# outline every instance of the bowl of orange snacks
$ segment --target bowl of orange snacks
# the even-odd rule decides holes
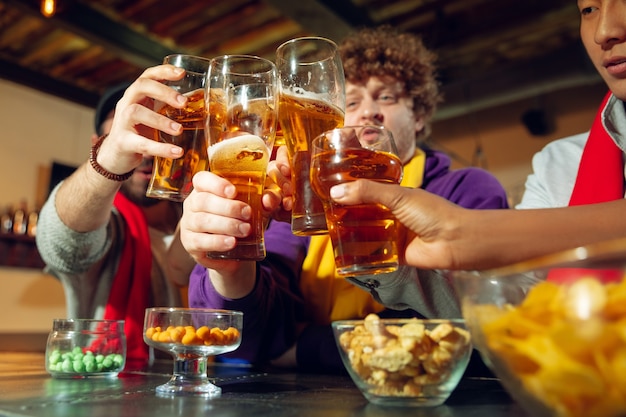
[[[458,384],[468,364],[472,349],[469,333],[462,319],[439,320],[435,319],[380,319],[376,314],[370,314],[363,320],[353,320],[335,321],[332,325],[341,358],[354,383],[371,403],[384,406],[419,407],[437,406],[445,402]]]
[[[155,307],[146,309],[144,320],[143,338],[145,343],[158,350],[169,352],[174,360],[174,367],[172,377],[167,383],[156,387],[156,394],[163,396],[188,395],[195,395],[207,397],[213,397],[221,395],[221,388],[215,385],[208,379],[207,370],[208,358],[236,350],[241,345],[243,325],[243,313],[238,311],[216,309]]]
[[[626,240],[620,239],[577,248],[495,270],[478,272],[457,272],[452,275],[461,300],[463,313],[474,343],[485,361],[513,397],[533,416],[570,417],[584,417],[591,416],[614,417],[626,415],[626,278]]]

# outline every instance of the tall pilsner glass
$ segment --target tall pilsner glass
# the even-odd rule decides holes
[[[345,81],[343,69],[336,44],[330,40],[318,37],[304,37],[287,41],[278,47],[276,62],[279,75],[279,120],[291,160],[294,201],[291,225],[293,233],[297,235],[327,234],[326,220],[322,203],[312,190],[309,177],[311,141],[323,132],[343,125],[345,110]]]
[[[277,74],[275,65],[270,61],[259,57],[243,55],[228,55],[213,58],[208,70],[205,97],[208,114],[206,119],[209,142],[208,154],[210,171],[228,180],[237,188],[237,199],[252,206],[251,232],[248,237],[238,239],[236,247],[228,252],[210,252],[206,255],[213,258],[249,260],[262,260],[266,254],[264,242],[264,223],[262,215],[261,199],[266,177],[266,172],[275,136],[277,117]]]
[[[204,102],[204,86],[209,59],[191,55],[176,54],[165,56],[163,63],[173,65],[185,69],[186,73],[182,79],[175,81],[164,81],[164,83],[180,93],[186,95],[188,99],[186,107],[182,109],[176,109],[160,101],[155,101],[155,110],[177,122],[183,126],[183,132],[177,137],[155,129],[155,140],[164,143],[169,143],[177,145],[183,148],[184,154],[183,158],[173,159],[155,156],[152,176],[146,192],[147,197],[171,200],[181,202],[188,196],[192,189],[192,179],[195,173],[206,169],[207,161],[207,145],[204,128]]]

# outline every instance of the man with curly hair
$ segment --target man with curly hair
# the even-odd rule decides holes
[[[267,258],[260,262],[215,261],[203,255],[210,250],[226,251],[241,234],[240,228],[246,224],[242,203],[233,201],[229,190],[231,185],[207,171],[194,176],[194,190],[187,199],[181,224],[181,238],[184,246],[198,263],[190,277],[189,302],[191,306],[233,309],[244,312],[244,335],[241,348],[229,355],[253,362],[295,367],[301,370],[324,371],[344,371],[329,324],[334,320],[363,318],[371,312],[383,317],[461,317],[461,312],[451,283],[438,271],[402,266],[397,272],[349,279],[340,278],[336,275],[331,241],[327,235],[306,237],[292,235],[289,222],[271,221],[265,234]],[[495,178],[484,170],[473,168],[450,171],[451,160],[444,154],[427,148],[424,142],[430,132],[430,123],[440,97],[435,70],[435,54],[426,48],[419,37],[384,27],[359,31],[339,44],[346,79],[346,102],[345,125],[384,125],[394,136],[404,168],[403,186],[425,189],[464,207],[479,209],[507,208],[506,192]],[[279,156],[276,162],[277,171],[289,172],[288,160]],[[282,179],[277,180],[284,191]]]

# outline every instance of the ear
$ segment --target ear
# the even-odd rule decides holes
[[[95,133],[93,133],[91,137],[91,142],[92,146],[95,145],[99,138],[99,136]]]
[[[415,124],[415,132],[417,133],[421,132],[424,129],[425,125],[424,120],[421,116],[420,118],[416,119]]]

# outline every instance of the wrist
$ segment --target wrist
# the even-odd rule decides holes
[[[97,162],[97,158],[99,150],[103,142],[109,135],[104,133],[92,147],[90,152],[89,161],[91,166],[97,173],[111,181],[120,182],[126,181],[134,173],[134,169],[130,171],[123,174],[119,174],[113,173],[109,171],[103,167]]]
[[[222,268],[219,271],[213,268],[207,269],[209,278],[214,288],[222,297],[235,300],[243,298],[249,295],[255,289],[257,278],[257,269],[256,262],[252,261],[240,262],[242,261],[234,261],[237,265],[235,270],[225,270],[228,268]]]

